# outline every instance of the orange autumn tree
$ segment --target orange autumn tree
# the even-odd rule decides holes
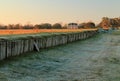
[[[99,27],[106,28],[113,27],[111,28],[116,28],[120,27],[120,18],[113,18],[103,17],[101,23],[100,21]]]

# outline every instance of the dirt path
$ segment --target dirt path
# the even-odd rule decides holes
[[[62,46],[57,47],[49,49],[42,50],[40,53],[36,53],[19,57],[9,59],[8,61],[4,61],[4,62],[0,64],[0,81],[120,81],[120,37],[119,35],[103,34],[104,35],[100,35],[94,38],[89,39],[84,41],[80,41]]]

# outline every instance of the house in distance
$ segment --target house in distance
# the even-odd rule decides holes
[[[76,23],[69,23],[67,27],[67,29],[78,29],[78,24]]]

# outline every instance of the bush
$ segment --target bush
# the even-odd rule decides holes
[[[85,28],[95,28],[95,24],[93,22],[89,22],[85,24]]]
[[[31,25],[25,25],[21,28],[26,29],[33,29],[35,28]]]
[[[41,28],[44,29],[51,29],[52,27],[52,25],[48,23],[44,23],[46,24],[41,24]]]
[[[7,26],[0,25],[0,29],[7,29]]]
[[[53,29],[61,29],[62,28],[61,24],[57,23],[53,25],[52,28]]]

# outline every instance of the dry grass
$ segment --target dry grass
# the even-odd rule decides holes
[[[94,30],[98,30],[96,29],[31,29],[27,30],[23,29],[19,29],[13,30],[10,29],[6,30],[0,30],[0,35],[7,35],[20,34],[27,34],[40,33],[52,33],[56,32],[54,33],[61,32],[78,32],[92,30],[90,31]]]

